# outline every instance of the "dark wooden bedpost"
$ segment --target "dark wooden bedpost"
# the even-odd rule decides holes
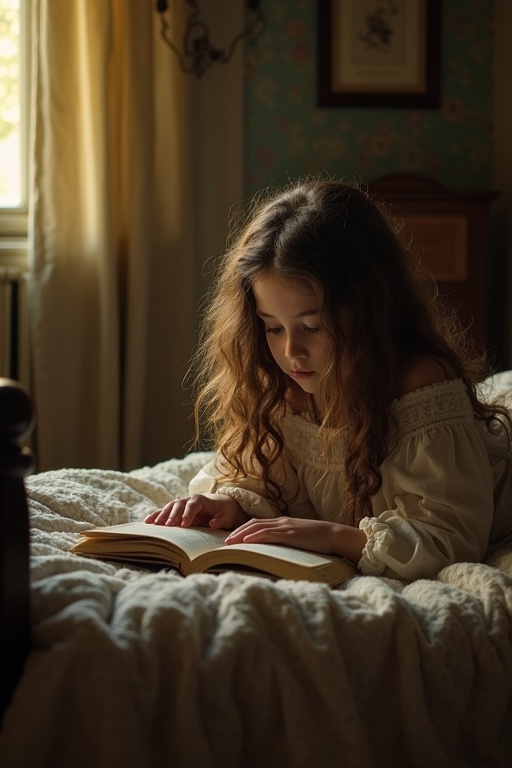
[[[29,398],[23,389],[14,381],[0,378],[0,722],[8,705],[22,670],[30,645],[29,582],[29,530],[28,511],[23,478],[33,469],[32,452],[20,447],[20,443],[32,429],[33,415]]]

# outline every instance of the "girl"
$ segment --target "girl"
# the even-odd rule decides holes
[[[262,202],[226,257],[204,318],[202,342],[196,357],[200,370],[195,424],[206,423],[214,437],[215,457],[190,483],[190,496],[172,501],[145,519],[158,525],[203,525],[232,530],[225,543],[274,543],[343,556],[355,563],[363,573],[413,579],[434,577],[444,566],[459,561],[481,561],[490,544],[512,531],[512,467],[509,441],[510,417],[505,409],[481,401],[476,385],[485,372],[460,344],[461,336],[418,271],[415,261],[382,211],[362,190],[342,182],[323,180],[300,183]]]

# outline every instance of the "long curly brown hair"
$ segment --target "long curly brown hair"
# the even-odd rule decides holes
[[[331,343],[331,361],[322,375],[319,396],[326,463],[332,443],[343,429],[347,448],[343,485],[354,522],[371,512],[370,500],[382,484],[381,465],[393,446],[397,430],[389,408],[397,392],[404,365],[418,355],[432,356],[464,382],[476,417],[489,422],[507,416],[503,409],[480,401],[476,386],[489,372],[484,359],[474,356],[452,313],[443,306],[433,283],[422,271],[411,244],[402,237],[399,224],[357,184],[330,180],[308,180],[291,185],[284,190],[266,194],[254,203],[243,226],[220,265],[203,317],[201,337],[193,365],[197,390],[195,410],[197,440],[206,432],[211,446],[224,457],[233,477],[262,477],[268,495],[284,507],[279,486],[271,480],[271,469],[283,452],[283,437],[279,426],[289,382],[269,353],[262,321],[257,317],[252,289],[253,280],[270,271],[284,277],[306,281],[320,294],[322,304],[321,321]],[[344,334],[342,317],[351,317],[351,334]]]

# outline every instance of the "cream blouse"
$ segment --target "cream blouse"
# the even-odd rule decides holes
[[[398,443],[382,465],[382,488],[372,499],[373,517],[366,517],[358,524],[368,538],[358,567],[365,574],[383,575],[410,580],[433,577],[445,566],[455,562],[483,560],[488,548],[512,532],[512,458],[508,432],[499,424],[490,431],[483,422],[475,418],[462,380],[451,380],[425,387],[402,396],[391,405],[398,427]],[[344,437],[340,437],[334,446],[327,470],[322,455],[319,428],[309,414],[299,415],[288,413],[281,422],[285,445],[282,462],[274,477],[282,489],[283,498],[289,505],[288,516],[347,522],[340,513],[344,506],[340,480],[345,454]],[[223,480],[221,461],[212,460],[190,483],[190,493],[217,492],[232,495],[250,517],[274,517],[280,514],[275,504],[265,499],[261,482],[251,479],[235,484]]]

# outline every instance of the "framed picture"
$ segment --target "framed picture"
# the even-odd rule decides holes
[[[440,0],[317,0],[318,8],[318,106],[433,108],[439,106],[440,54]]]

